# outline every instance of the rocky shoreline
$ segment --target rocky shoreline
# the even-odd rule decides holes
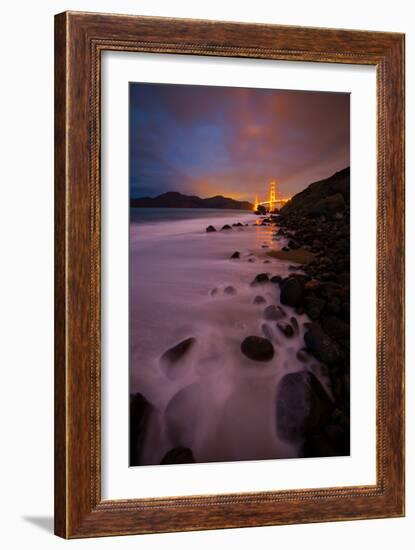
[[[298,312],[305,312],[309,319],[304,336],[304,348],[298,353],[307,353],[314,357],[325,370],[330,381],[331,401],[315,377],[308,372],[285,375],[278,391],[279,422],[289,413],[291,402],[303,393],[303,405],[309,408],[296,423],[304,425],[303,434],[305,438],[303,449],[304,456],[321,456],[348,455],[350,450],[350,294],[349,207],[340,201],[339,207],[326,209],[318,216],[300,215],[294,212],[282,213],[275,222],[278,226],[277,235],[288,239],[287,250],[303,250],[313,253],[313,259],[301,265],[302,274],[294,273],[280,282],[281,292],[281,303],[292,307]]]
[[[268,264],[266,272],[258,272],[249,285],[256,291],[252,303],[259,307],[258,312],[262,334],[250,334],[241,340],[240,355],[259,367],[271,361],[278,352],[280,338],[295,342],[302,340],[296,351],[296,358],[303,367],[296,371],[284,374],[277,385],[275,399],[275,431],[280,439],[289,442],[300,442],[300,457],[346,456],[350,454],[350,282],[349,230],[350,224],[348,171],[334,175],[328,186],[318,182],[299,195],[278,214],[259,218],[256,223],[272,229],[274,241],[280,243],[279,249],[270,250],[265,245],[259,246],[256,255],[245,256],[239,251],[229,251],[229,261],[261,261]],[[149,417],[154,406],[138,393],[130,397],[130,465],[140,464],[140,451]],[[170,368],[175,368],[195,344],[195,338],[188,338],[165,352],[161,359]],[[177,464],[197,461],[192,449],[178,445],[165,452],[160,464]],[[232,224],[217,229],[211,225],[206,228],[207,233],[244,230],[244,224]],[[275,272],[279,264],[276,260],[290,262],[288,277]],[[272,288],[273,304],[264,299],[264,288]],[[222,291],[231,297],[237,294],[235,288],[229,285]],[[217,289],[212,289],[211,296],[217,295]]]

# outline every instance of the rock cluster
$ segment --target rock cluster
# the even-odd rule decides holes
[[[327,180],[313,184],[282,209],[278,219],[277,237],[284,237],[288,240],[287,250],[305,250],[313,253],[313,260],[300,266],[303,274],[291,273],[289,277],[280,281],[281,303],[294,309],[299,313],[306,313],[311,322],[306,324],[304,335],[304,349],[297,352],[297,357],[301,362],[311,355],[321,364],[326,365],[333,397],[332,406],[328,407],[328,397],[317,378],[306,372],[286,375],[280,384],[277,401],[279,431],[289,438],[295,430],[289,427],[297,423],[297,430],[305,434],[304,456],[329,456],[349,453],[349,385],[350,337],[350,264],[349,235],[350,221],[349,198],[349,172],[347,168]],[[301,406],[288,410],[288,402],[301,402]]]

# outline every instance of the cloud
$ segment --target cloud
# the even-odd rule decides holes
[[[325,177],[349,164],[350,118],[348,94],[318,92],[148,84],[133,83],[130,89],[130,157],[131,191],[133,196],[155,195],[172,190],[204,196],[220,194],[252,200],[255,195],[265,193],[269,180],[275,178],[281,186],[281,194],[293,194],[316,179]]]

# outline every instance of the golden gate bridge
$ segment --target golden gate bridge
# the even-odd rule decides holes
[[[280,208],[289,201],[292,197],[281,197],[277,189],[277,184],[275,180],[272,180],[269,185],[269,200],[260,202],[257,195],[255,200],[254,211],[256,211],[259,206],[264,206],[270,212],[274,211],[275,209]]]

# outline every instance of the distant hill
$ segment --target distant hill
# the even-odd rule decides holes
[[[311,184],[305,189],[296,195],[280,210],[280,214],[285,215],[293,213],[302,215],[308,217],[316,217],[325,214],[329,214],[343,209],[349,205],[350,201],[350,166],[325,179],[315,182]]]
[[[201,208],[222,209],[253,210],[253,205],[247,201],[239,201],[219,195],[212,197],[203,199],[197,196],[189,196],[176,192],[168,192],[153,198],[147,197],[130,199],[130,206],[134,208]]]

